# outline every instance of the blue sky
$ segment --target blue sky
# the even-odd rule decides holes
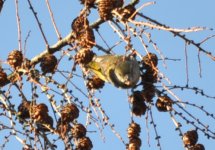
[[[215,1],[213,0],[198,1],[194,0],[165,0],[161,1],[156,1],[156,4],[147,7],[141,10],[142,13],[162,23],[175,28],[186,28],[194,26],[202,26],[215,29],[215,15],[214,11]],[[184,50],[184,42],[179,38],[165,31],[151,30],[151,37],[158,46],[165,57],[182,60],[178,61],[166,61],[167,68],[163,67],[162,61],[159,61],[159,69],[170,79],[173,84],[185,86],[186,82],[185,57]],[[127,143],[126,130],[131,120],[127,95],[127,90],[118,89],[107,83],[101,92],[96,92],[95,96],[101,100],[102,107],[110,118],[110,123],[114,124],[116,129]],[[191,45],[188,48],[189,85],[192,87],[198,87],[203,90],[209,95],[214,96],[215,91],[214,68],[215,66],[214,61],[201,52],[202,75],[201,79],[198,74],[198,53],[196,48]],[[14,49],[18,48],[16,16],[15,13],[15,2],[11,0],[7,0],[0,15],[0,60],[5,61],[9,52]],[[31,31],[27,44],[26,58],[32,58],[42,52],[45,48],[45,44],[32,13],[29,9],[27,1],[20,1],[19,9],[20,13],[23,45],[28,32]],[[182,142],[176,131],[173,123],[168,113],[159,113],[156,108],[152,106],[152,111],[159,135],[161,136],[161,145],[163,150],[179,150],[183,149]],[[72,20],[78,15],[81,8],[78,0],[70,0],[56,1],[50,0],[56,22],[62,37],[65,37],[71,30],[70,28]],[[92,139],[95,150],[107,150],[111,149],[118,150],[126,149],[121,141],[112,133],[111,129],[107,126],[102,130],[105,137],[105,142],[103,142],[98,130],[94,125],[89,125],[88,131],[97,131],[86,134]],[[50,45],[55,44],[58,40],[49,16],[45,1],[38,2],[32,1],[34,7],[42,24],[43,29]],[[214,108],[215,104],[215,99],[208,99],[194,93],[191,90],[187,91],[176,90],[175,93],[183,100],[200,106],[204,105],[206,110],[211,113],[215,114]],[[155,146],[154,133],[153,129],[149,124],[150,138],[150,148],[147,143],[147,131],[145,123],[145,115],[140,118],[135,117],[135,121],[141,125],[142,132],[141,133],[142,145],[141,149],[148,150],[152,150],[159,149]],[[118,40],[112,29],[108,24],[104,24],[100,29],[100,31],[107,42],[111,46]],[[206,124],[210,125],[212,131],[215,131],[215,120],[208,117],[197,109],[186,106],[185,109],[190,111]],[[186,37],[200,42],[208,36],[215,34],[215,32],[210,30],[194,33],[187,33]],[[209,140],[203,136],[203,133],[199,132],[199,143],[204,144],[206,150],[211,150],[215,145],[215,140]],[[207,41],[203,46],[207,50],[211,52],[215,55],[215,40],[214,38]],[[8,143],[5,149],[9,150],[17,146],[17,149],[21,149],[21,145],[12,137],[12,142]],[[134,40],[134,46],[143,56],[145,53],[143,47]],[[59,64],[62,70],[71,69],[71,63],[66,63],[66,58],[63,64]],[[98,17],[95,9],[89,18],[91,22],[95,21]],[[113,50],[116,53],[124,53],[123,44]],[[183,125],[183,132],[194,128],[182,121]],[[78,121],[85,124],[86,114],[81,114]],[[82,88],[84,87],[83,81],[74,81],[75,84]],[[106,46],[98,36],[96,39],[99,44]],[[78,92],[73,93],[81,98],[86,99]],[[56,57],[60,58],[61,53],[57,52]],[[150,1],[140,1],[139,5]],[[25,91],[27,95],[29,91],[26,85]],[[7,65],[3,64],[4,68],[9,68]],[[154,49],[150,48],[151,51],[155,53]],[[46,98],[42,94],[40,98]],[[47,102],[44,99],[39,101]],[[0,146],[2,141],[0,137]],[[162,84],[157,84],[158,87]],[[92,49],[96,52],[98,50]],[[165,85],[168,83],[164,81]],[[13,103],[19,103],[15,101]],[[141,20],[141,18],[136,19]],[[72,89],[73,87],[68,87]]]

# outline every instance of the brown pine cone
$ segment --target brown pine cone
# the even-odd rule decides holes
[[[72,29],[75,34],[75,38],[77,42],[78,46],[79,46],[83,48],[92,48],[95,44],[95,38],[94,34],[93,29],[89,27],[89,22],[85,15],[81,15],[79,16],[73,20],[72,25],[71,24]]]
[[[50,54],[46,54],[42,59],[40,65],[41,69],[44,74],[49,73],[54,73],[55,69],[57,65],[57,59],[54,55]]]
[[[157,54],[149,53],[145,55],[142,60],[143,60],[143,64],[146,69],[150,69],[157,66],[158,62],[158,59],[156,55]]]
[[[7,75],[1,67],[0,68],[0,87],[4,86],[8,81],[7,76]]]
[[[21,67],[21,66],[23,62],[23,55],[21,51],[17,50],[14,50],[10,52],[7,59],[8,64],[13,68],[16,69],[20,67]]]
[[[147,69],[143,75],[141,77],[143,84],[145,83],[149,83],[147,84],[151,83],[152,84],[157,82],[158,77],[158,73],[153,69]]]
[[[86,28],[81,33],[80,31],[80,35],[76,37],[77,42],[78,46],[80,46],[82,48],[92,48],[95,44],[95,38],[94,33],[92,28],[88,27]]]
[[[75,62],[78,64],[84,64],[84,65],[89,63],[91,60],[92,62],[92,60],[94,56],[95,55],[93,51],[90,50],[92,49],[86,48],[81,48],[83,49],[79,50],[75,56]]]
[[[73,20],[71,27],[73,31],[76,35],[76,37],[80,36],[80,32],[81,33],[86,29],[84,28],[89,27],[89,22],[87,18],[85,18],[87,17],[82,15],[80,16],[79,16]]]
[[[114,6],[115,4],[115,0],[99,0],[98,3],[98,11],[101,19],[106,21],[107,20],[111,20],[112,18],[112,12],[111,14],[112,10],[116,7]]]
[[[140,125],[134,122],[132,122],[129,126],[127,130],[127,135],[129,139],[131,139],[135,137],[138,137],[141,131]]]
[[[145,114],[147,107],[144,101],[144,96],[143,98],[142,92],[138,91],[136,91],[132,94],[134,95],[131,95],[130,100],[131,105],[132,103],[132,113],[137,116],[140,116]]]
[[[149,83],[144,83],[144,91],[143,89],[142,94],[146,103],[147,101],[148,103],[152,102],[153,97],[155,96],[155,88],[153,84]]]
[[[129,143],[127,146],[126,150],[140,150],[140,147],[134,143]]]
[[[130,139],[129,142],[128,149],[126,150],[140,150],[141,144],[142,142],[140,138],[138,137],[134,137]]]
[[[37,122],[43,122],[45,119],[46,121],[46,119],[48,115],[48,108],[44,103],[40,103],[40,104],[35,105],[31,107],[30,113],[30,117],[36,121]]]
[[[204,145],[200,144],[197,144],[195,145],[190,148],[187,149],[189,150],[205,150],[205,149]]]
[[[156,102],[156,106],[159,111],[164,112],[171,111],[172,110],[172,106],[173,102],[168,96],[159,96]]]
[[[91,150],[93,147],[93,145],[91,141],[88,137],[82,137],[81,139],[80,137],[76,146],[76,150]]]
[[[61,111],[61,119],[63,123],[67,123],[71,122],[75,119],[78,118],[79,114],[79,110],[75,104],[67,104],[66,107],[65,105]]]
[[[98,89],[103,88],[103,87],[105,83],[105,82],[98,77],[96,76],[91,77],[93,78],[88,78],[87,84],[86,85],[89,90],[96,89]]]
[[[87,131],[85,127],[83,126],[85,125],[80,124],[76,124],[72,127],[71,132],[73,137],[76,138],[81,138],[85,136]]]
[[[183,137],[183,141],[185,146],[193,146],[197,143],[198,139],[198,134],[196,130],[192,130],[190,131],[186,131],[188,132],[184,133]]]
[[[18,106],[18,114],[19,118],[23,119],[27,119],[30,118],[30,112],[31,102],[26,100],[21,101],[23,102]]]

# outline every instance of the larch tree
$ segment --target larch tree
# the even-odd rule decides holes
[[[143,149],[167,149],[165,143],[172,143],[177,139],[179,145],[173,145],[171,149],[203,150],[208,146],[200,141],[204,138],[208,138],[210,143],[214,143],[215,135],[215,119],[214,106],[215,94],[207,89],[215,89],[206,85],[201,86],[201,82],[213,82],[215,78],[211,74],[213,70],[215,58],[214,54],[214,42],[213,30],[208,27],[195,26],[184,28],[176,28],[145,14],[144,11],[155,7],[156,1],[126,0],[66,0],[59,2],[52,1],[14,0],[13,7],[10,0],[0,0],[0,24],[1,32],[0,50],[1,54],[0,79],[0,142],[1,149],[5,149],[15,141],[20,144],[23,150],[42,149],[60,149],[73,150],[110,149],[104,142],[112,133],[111,140],[118,141],[122,144],[115,145],[116,149],[138,150]],[[138,62],[138,80],[134,85],[127,87],[127,83],[118,84],[118,76],[114,76],[115,67],[131,58]],[[106,60],[96,67],[96,73],[89,68],[89,64],[98,56],[104,56]],[[13,25],[8,24],[8,28],[2,29],[2,24],[7,24],[3,16],[9,20]],[[120,56],[117,62],[108,59],[112,56]],[[105,147],[97,146],[99,140]],[[159,43],[161,39],[169,43]],[[165,117],[169,118],[170,122],[165,122]],[[176,138],[169,137],[174,133]],[[180,26],[179,22],[173,25]],[[103,73],[103,77],[97,76]],[[178,48],[176,43],[180,43]],[[208,68],[207,72],[203,71]]]

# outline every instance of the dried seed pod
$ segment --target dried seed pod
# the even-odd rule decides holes
[[[200,144],[197,144],[189,148],[187,149],[189,150],[205,150],[205,149],[204,145]]]
[[[132,113],[137,116],[140,116],[145,114],[147,107],[144,101],[144,96],[143,98],[142,92],[138,91],[136,91],[133,93],[134,94],[130,96],[130,102],[132,105]]]
[[[73,137],[76,138],[81,138],[85,136],[86,135],[86,131],[87,131],[85,127],[83,126],[85,125],[80,124],[76,124],[72,127],[71,132]]]
[[[46,54],[42,59],[40,65],[41,69],[44,74],[48,73],[52,73],[54,72],[57,65],[57,59],[54,55],[50,54]]]
[[[1,67],[0,68],[0,87],[4,86],[8,81],[7,76],[7,75]]]
[[[99,89],[103,87],[105,83],[105,82],[98,77],[96,76],[91,77],[93,78],[88,78],[87,83],[86,85],[89,90],[95,89]]]
[[[192,130],[190,131],[186,131],[188,132],[184,133],[183,137],[183,141],[185,146],[193,146],[197,143],[198,139],[198,134],[196,130]]]
[[[93,7],[91,8],[95,8],[95,0],[80,0],[81,2],[81,4],[83,4],[90,8]]]
[[[1,11],[3,7],[4,1],[2,0],[0,0],[0,14],[1,12]]]
[[[83,49],[79,50],[75,56],[75,62],[79,64],[84,64],[84,65],[90,62],[90,60],[91,62],[94,56],[95,55],[93,51],[90,50],[92,49],[86,48],[81,48]]]
[[[67,104],[66,107],[65,105],[61,111],[61,119],[63,123],[67,123],[71,122],[75,119],[78,118],[79,114],[79,110],[75,104]]]
[[[158,63],[158,59],[156,55],[157,54],[149,53],[148,54],[144,56],[142,60],[143,60],[143,64],[146,69],[150,69],[157,66]]]
[[[126,20],[130,18],[130,19],[134,20],[136,15],[137,14],[133,14],[137,11],[136,10],[134,5],[129,5],[125,6],[125,7],[118,10],[119,14],[122,16],[122,20]]]
[[[14,50],[10,52],[7,59],[8,64],[13,68],[16,69],[20,67],[21,67],[21,66],[23,62],[23,55],[21,51],[17,50]]]
[[[156,106],[159,111],[164,112],[171,111],[172,110],[172,106],[173,102],[169,97],[165,95],[166,96],[159,96],[156,102]]]
[[[23,102],[18,106],[18,117],[22,119],[26,119],[30,118],[30,112],[31,102],[26,100],[21,101]]]
[[[141,131],[140,125],[134,122],[132,122],[129,126],[127,130],[127,135],[129,139],[136,137],[138,137]]]
[[[80,137],[76,146],[76,150],[91,150],[93,147],[91,140],[87,137],[82,137],[81,139]]]

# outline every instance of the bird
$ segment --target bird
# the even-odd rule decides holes
[[[140,69],[139,64],[135,57],[131,56],[109,54],[105,55],[99,56],[94,56],[92,60],[86,66],[87,70],[88,69],[96,75],[102,80],[106,82],[108,82],[115,86],[115,87],[125,89],[131,88],[135,86],[139,80],[140,76]]]

